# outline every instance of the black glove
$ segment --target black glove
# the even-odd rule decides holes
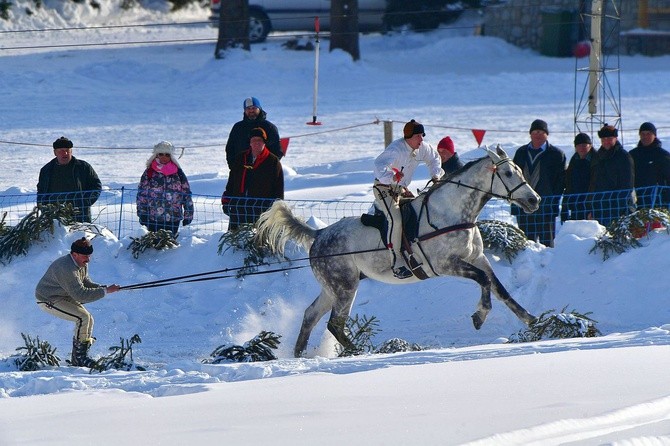
[[[182,222],[182,225],[185,226],[189,225],[192,221],[192,218],[184,218]]]

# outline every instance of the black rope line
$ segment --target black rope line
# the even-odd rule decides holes
[[[211,277],[204,277],[212,274],[227,273],[244,269],[245,267],[230,268],[169,278],[123,286],[118,289],[123,290],[129,290],[158,287],[176,284],[236,277],[236,275],[227,275]],[[261,265],[270,266],[291,262],[296,262],[316,259],[366,253],[387,250],[386,247],[340,253],[328,254],[315,256],[311,256],[294,259],[289,259],[266,263]],[[251,272],[244,275],[251,275],[265,274],[305,268],[309,265],[302,265],[263,271]],[[196,277],[203,277],[199,279],[192,279]]]

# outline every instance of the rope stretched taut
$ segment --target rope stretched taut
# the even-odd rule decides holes
[[[214,274],[235,272],[243,269],[246,267],[237,267],[181,276],[123,286],[119,290],[133,290],[166,286],[170,285],[222,279],[227,278],[237,277],[237,274],[227,274],[219,276],[205,277]],[[264,264],[270,266],[290,262],[304,261],[314,259],[366,253],[386,250],[385,246],[384,248],[379,248],[341,253],[327,254],[316,256],[311,256],[294,259],[281,260]],[[245,275],[260,275],[299,269],[308,267],[308,265],[302,265],[263,271],[258,271],[246,273]]]

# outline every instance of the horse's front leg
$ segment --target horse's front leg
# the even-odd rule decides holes
[[[454,275],[473,280],[479,284],[481,292],[480,299],[478,303],[476,311],[471,316],[475,329],[479,330],[484,323],[492,307],[491,300],[491,281],[486,272],[460,258],[453,258],[451,267]]]
[[[522,321],[528,326],[537,320],[537,318],[531,314],[517,302],[512,297],[497,277],[494,272],[487,258],[483,254],[473,262],[490,277],[490,291],[501,301]],[[489,296],[489,306],[490,304],[490,294]]]

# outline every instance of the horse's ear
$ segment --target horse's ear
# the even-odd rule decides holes
[[[492,161],[495,164],[499,162],[500,160],[500,155],[495,152],[487,148],[485,149],[489,157]]]
[[[499,143],[496,147],[496,151],[498,155],[499,155],[501,159],[505,159],[509,158],[507,154],[502,148],[500,144]]]

